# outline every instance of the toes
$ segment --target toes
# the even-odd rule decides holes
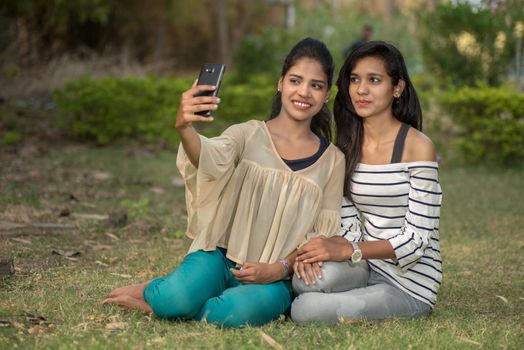
[[[112,292],[108,294],[106,298],[113,298],[118,296],[120,294],[116,291],[112,291]]]
[[[104,305],[114,303],[114,299],[113,298],[109,298],[109,297],[105,299],[99,304]]]

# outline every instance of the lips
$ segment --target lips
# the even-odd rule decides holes
[[[355,101],[356,105],[358,105],[360,107],[364,107],[368,106],[371,102],[372,101],[365,100],[361,100],[363,99]]]

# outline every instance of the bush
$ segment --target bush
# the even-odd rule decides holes
[[[521,163],[524,159],[524,95],[505,88],[491,88],[486,86],[477,88],[465,88],[455,91],[446,92],[440,96],[439,101],[444,110],[450,114],[454,123],[459,128],[459,135],[456,145],[467,162],[474,162],[493,161],[508,164]]]
[[[26,118],[20,118],[24,115],[22,109],[4,102],[0,104],[0,146],[12,146],[22,142],[25,134],[29,131],[29,124]]]
[[[159,142],[174,145],[178,143],[178,138],[174,128],[175,116],[182,92],[191,87],[192,79],[130,78],[119,79],[113,78],[98,79],[84,78],[66,84],[63,88],[54,92],[54,97],[61,112],[59,124],[71,137],[83,141],[93,141],[102,145],[120,139],[135,139],[148,142]],[[218,111],[214,113],[215,122],[199,126],[204,134],[215,135],[231,124],[255,118],[265,118],[269,115],[276,86],[276,77],[274,80],[263,76],[254,76],[240,84],[232,84],[236,77],[229,75],[223,82],[220,94],[222,102]]]
[[[167,112],[170,108],[177,105],[180,94],[190,83],[182,80],[170,80],[150,78],[146,79],[128,78],[123,79],[107,78],[96,80],[89,78],[84,78],[66,84],[64,88],[55,92],[54,97],[60,110],[63,112],[59,124],[63,128],[74,138],[82,140],[93,140],[99,144],[105,144],[116,139],[128,137],[138,137],[146,141],[162,140],[167,141],[173,140],[173,134],[167,126],[173,123],[171,117]]]

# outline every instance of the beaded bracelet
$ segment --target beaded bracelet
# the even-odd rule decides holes
[[[283,278],[287,278],[289,276],[290,268],[288,261],[286,259],[282,259],[278,261],[283,265],[284,269],[284,273]]]

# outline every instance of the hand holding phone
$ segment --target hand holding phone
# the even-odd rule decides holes
[[[202,65],[197,83],[197,85],[212,85],[216,86],[215,90],[211,91],[204,91],[196,94],[195,97],[200,96],[212,96],[216,97],[218,93],[222,78],[225,71],[225,64],[211,64],[207,63]],[[211,110],[206,110],[195,113],[202,116],[211,117]]]

